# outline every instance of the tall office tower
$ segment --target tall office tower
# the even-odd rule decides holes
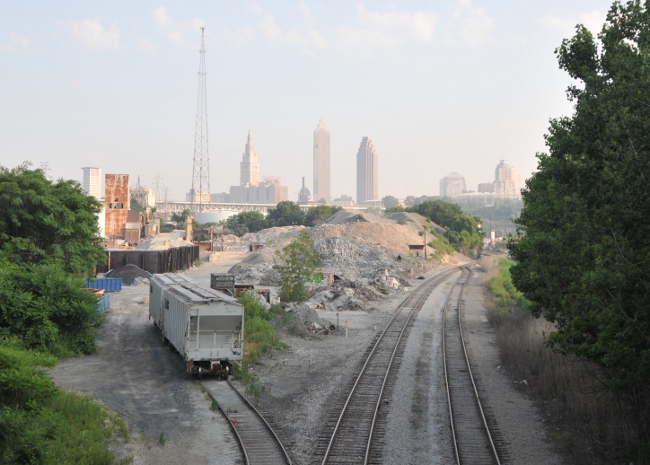
[[[459,196],[465,192],[466,192],[466,184],[465,180],[463,176],[456,172],[453,172],[448,175],[440,180],[440,197],[454,197]]]
[[[249,129],[248,137],[242,159],[241,165],[240,186],[249,185],[257,185],[259,182],[259,164],[255,150],[252,135],[252,131]]]
[[[363,138],[357,154],[357,204],[360,205],[366,201],[378,199],[378,156],[371,138],[367,137]]]
[[[329,204],[331,200],[330,193],[330,132],[322,116],[314,132],[313,159],[313,199],[317,202],[325,198],[325,203]]]
[[[495,172],[495,193],[502,193],[520,195],[520,173],[518,169],[507,163],[503,160],[497,165]]]
[[[101,169],[93,167],[83,167],[83,184],[82,182],[83,189],[88,196],[91,196],[97,199],[101,199]]]

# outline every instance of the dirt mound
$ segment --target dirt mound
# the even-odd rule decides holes
[[[135,265],[130,264],[121,267],[110,270],[105,276],[109,278],[121,278],[123,285],[133,285],[134,283],[139,284],[150,278],[151,274]]]

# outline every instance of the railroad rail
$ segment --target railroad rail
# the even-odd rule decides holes
[[[372,449],[378,447],[374,444],[376,432],[383,432],[383,426],[378,424],[383,399],[395,359],[400,357],[405,345],[400,343],[409,325],[435,287],[457,270],[453,269],[429,279],[417,288],[398,308],[384,329],[376,339],[374,345],[366,352],[367,358],[361,369],[339,414],[333,421],[332,435],[324,437],[322,465],[335,464],[368,464],[373,456],[373,461],[378,460],[379,454]]]
[[[201,382],[211,398],[216,402],[221,413],[226,417],[242,451],[246,465],[278,465],[283,464],[292,465],[291,459],[278,436],[271,425],[259,410],[254,407],[229,381],[205,380]]]
[[[451,431],[456,463],[459,465],[463,464],[504,465],[508,459],[505,443],[501,440],[495,420],[487,412],[481,400],[475,377],[472,372],[462,327],[463,291],[472,274],[470,269],[464,268],[449,292],[445,303],[442,328],[443,360]]]

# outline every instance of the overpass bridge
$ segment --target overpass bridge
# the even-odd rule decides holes
[[[185,209],[189,209],[192,213],[216,211],[233,211],[238,213],[245,211],[257,211],[266,215],[269,210],[275,209],[276,204],[261,204],[241,203],[215,202],[205,203],[201,205],[186,201],[176,201],[172,202],[156,201],[157,212],[165,214],[181,214]],[[306,211],[313,207],[322,204],[298,204],[303,211]],[[366,210],[368,207],[353,206],[355,207],[345,207],[345,209],[356,210]]]

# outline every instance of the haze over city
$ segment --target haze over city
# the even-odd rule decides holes
[[[553,51],[581,23],[594,32],[600,31],[610,1],[540,2],[505,3],[462,0],[446,2],[355,3],[339,2],[250,3],[116,2],[102,5],[71,1],[56,4],[0,1],[0,93],[0,165],[12,167],[24,161],[49,164],[51,177],[81,180],[81,166],[98,166],[106,173],[125,173],[151,187],[157,173],[173,199],[182,200],[191,186],[201,27],[205,27],[211,186],[212,192],[221,192],[238,183],[240,163],[250,128],[253,135],[262,175],[279,175],[289,188],[289,200],[296,200],[303,175],[312,187],[313,132],[322,116],[331,132],[331,196],[356,195],[356,154],[363,136],[371,136],[379,157],[379,196],[439,195],[439,179],[454,171],[464,175],[469,190],[493,179],[495,166],[503,159],[520,169],[523,182],[536,167],[535,153],[543,150],[549,119],[572,112],[564,92],[571,79],[559,69]]]

